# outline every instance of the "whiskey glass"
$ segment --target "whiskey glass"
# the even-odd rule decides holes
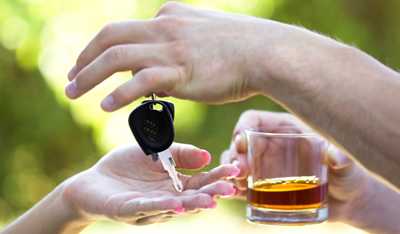
[[[320,223],[328,219],[328,206],[327,201],[328,189],[327,168],[325,163],[325,158],[328,147],[328,142],[318,135],[313,133],[304,133],[295,128],[290,128],[286,127],[269,132],[246,131],[248,151],[247,159],[249,168],[247,202],[247,218],[249,221],[263,224],[274,224],[299,225],[316,223]]]

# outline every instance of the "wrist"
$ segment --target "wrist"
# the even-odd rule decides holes
[[[60,184],[52,193],[55,198],[54,200],[55,208],[59,216],[58,221],[59,219],[59,233],[67,234],[72,233],[78,233],[93,222],[94,219],[80,210],[79,208],[72,199],[75,196],[72,196],[70,186],[82,173],[80,173],[72,177],[71,177]]]
[[[44,198],[33,207],[5,228],[2,233],[34,233],[46,234],[49,233],[77,233],[89,224],[86,220],[82,218],[64,197],[64,191],[65,183],[58,186]]]
[[[67,191],[67,186],[70,179],[74,179],[72,177],[61,184],[54,190],[52,196],[55,196],[54,202],[54,206],[60,223],[60,227],[61,233],[77,233],[84,228],[89,225],[92,221],[86,216],[82,214],[69,198]]]
[[[294,95],[307,95],[314,96],[319,94],[326,84],[331,83],[326,81],[330,74],[336,74],[338,67],[338,61],[342,61],[348,52],[350,47],[329,38],[300,27],[273,21],[266,20],[259,24],[259,36],[264,39],[259,43],[259,48],[253,57],[252,76],[253,80],[252,85],[257,89],[256,91],[279,101],[286,102],[286,98]]]
[[[398,233],[400,229],[397,218],[400,214],[397,208],[400,203],[400,194],[398,190],[386,181],[371,173],[368,180],[366,187],[358,198],[350,201],[345,217],[343,217],[342,221],[353,226],[372,233]]]

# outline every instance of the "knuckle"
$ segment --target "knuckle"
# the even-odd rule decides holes
[[[99,32],[97,36],[99,39],[103,37],[108,37],[111,33],[111,36],[116,23],[114,22],[110,22],[112,23],[108,23],[105,25],[103,27]]]
[[[104,26],[103,27],[96,36],[95,39],[96,42],[101,46],[105,46],[108,44],[109,38],[113,36],[114,33],[113,33],[116,23],[114,22],[110,23],[109,23]]]
[[[196,203],[201,204],[205,204],[209,202],[210,198],[208,195],[204,194],[198,194],[200,195],[196,196],[195,201]]]
[[[164,3],[160,8],[157,14],[157,16],[173,13],[174,12],[181,7],[181,4],[177,2],[173,1],[169,1],[169,2]]]
[[[168,47],[169,54],[171,58],[175,58],[174,59],[178,64],[182,65],[187,61],[189,50],[187,44],[183,41],[179,40],[177,41],[171,42]]]
[[[125,56],[125,52],[126,52],[123,46],[114,46],[108,49],[107,49],[104,55],[104,59],[106,64],[115,64],[123,60]]]
[[[143,71],[139,72],[136,78],[138,79],[138,83],[139,81],[145,87],[155,87],[158,81],[158,80],[157,76],[154,76],[152,72],[148,71]]]
[[[186,20],[181,17],[175,16],[164,16],[162,17],[156,18],[154,22],[155,24],[156,30],[164,34],[170,39],[172,39],[177,38],[177,36],[179,32],[184,26],[186,22],[184,21]]]
[[[125,91],[120,88],[117,88],[112,95],[117,103],[120,104],[124,104],[129,102],[131,98],[131,96],[130,92]]]
[[[77,66],[81,68],[82,67],[84,67],[89,59],[86,53],[85,52],[84,50],[78,57],[76,62]]]
[[[233,166],[229,165],[224,165],[222,168],[221,172],[224,177],[228,175],[228,177],[231,173],[232,169]]]
[[[241,114],[240,118],[243,119],[249,118],[257,115],[258,113],[258,111],[253,109],[249,109],[251,110],[247,110]]]

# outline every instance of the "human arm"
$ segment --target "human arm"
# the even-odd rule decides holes
[[[222,103],[242,100],[254,95],[267,95],[301,118],[323,135],[363,163],[370,169],[388,179],[398,187],[400,183],[400,148],[397,143],[400,138],[400,128],[396,125],[400,120],[400,108],[396,108],[396,101],[400,99],[400,83],[399,74],[357,49],[302,28],[270,20],[198,9],[172,2],[163,6],[154,19],[142,21],[128,21],[109,24],[102,29],[81,53],[76,64],[69,74],[70,83],[65,90],[69,98],[77,98],[101,82],[115,72],[130,70],[135,74],[133,78],[113,91],[102,103],[102,108],[108,111],[116,110],[138,98],[153,92],[163,96],[167,95],[209,103]]]
[[[137,145],[129,145],[112,151],[91,168],[70,178],[65,181],[36,205],[4,229],[1,234],[23,233],[42,234],[51,234],[58,233],[69,234],[78,233],[96,220],[107,218],[132,224],[140,225],[165,221],[172,217],[189,211],[212,208],[216,207],[215,196],[224,196],[231,195],[236,192],[232,184],[218,180],[230,176],[234,176],[239,172],[236,167],[227,165],[218,167],[210,171],[191,176],[179,174],[184,186],[184,190],[181,194],[175,191],[168,175],[163,169],[159,161],[153,162],[151,158],[145,156]],[[202,168],[210,162],[210,156],[208,152],[189,145],[179,144],[174,144],[170,148],[178,168],[195,169]]]
[[[330,145],[327,152],[325,162],[328,168],[329,221],[336,221],[345,223],[362,229],[372,233],[399,233],[400,227],[397,220],[400,212],[397,208],[400,204],[400,191],[383,179],[379,177],[346,155],[333,145]],[[233,179],[237,188],[241,191],[238,197],[244,198],[247,192],[247,179],[249,168],[247,161],[247,141],[244,135],[244,130],[251,129],[254,131],[269,132],[281,132],[287,129],[291,129],[297,132],[311,132],[312,130],[297,118],[287,113],[278,113],[252,110],[243,113],[238,121],[234,130],[232,143],[229,148],[222,154],[221,160],[223,164],[230,164],[237,165],[241,170],[241,174]],[[269,153],[280,158],[279,151],[275,151],[271,152],[266,149],[265,154]],[[279,144],[278,141],[273,144]],[[275,146],[279,148],[284,146]],[[262,152],[262,149],[256,148]],[[264,144],[259,146],[264,147]]]

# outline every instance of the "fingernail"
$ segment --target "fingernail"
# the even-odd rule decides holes
[[[241,139],[241,134],[238,134],[236,135],[234,140],[235,144],[239,144]]]
[[[66,88],[66,95],[71,98],[74,98],[78,96],[78,90],[77,85],[75,80],[74,80],[68,84]]]
[[[206,164],[207,165],[209,165],[211,162],[211,156],[209,152],[205,150],[201,150],[201,153],[202,157],[207,159]]]
[[[68,75],[68,79],[71,80],[76,76],[78,69],[76,65],[75,64],[69,72]]]
[[[177,207],[179,208],[175,208],[174,211],[176,213],[182,213],[186,210],[185,209],[184,207]]]
[[[235,137],[234,141],[236,149],[237,152],[243,154],[247,152],[246,138],[244,133],[240,133],[242,134],[237,134]]]
[[[328,161],[332,167],[339,168],[349,166],[347,165],[351,164],[351,159],[348,157],[343,153],[339,151],[336,147],[330,146],[328,150],[328,155],[329,153],[328,160]]]
[[[115,101],[112,95],[107,96],[102,102],[101,105],[104,110],[108,111],[112,111],[114,107],[115,103]]]

